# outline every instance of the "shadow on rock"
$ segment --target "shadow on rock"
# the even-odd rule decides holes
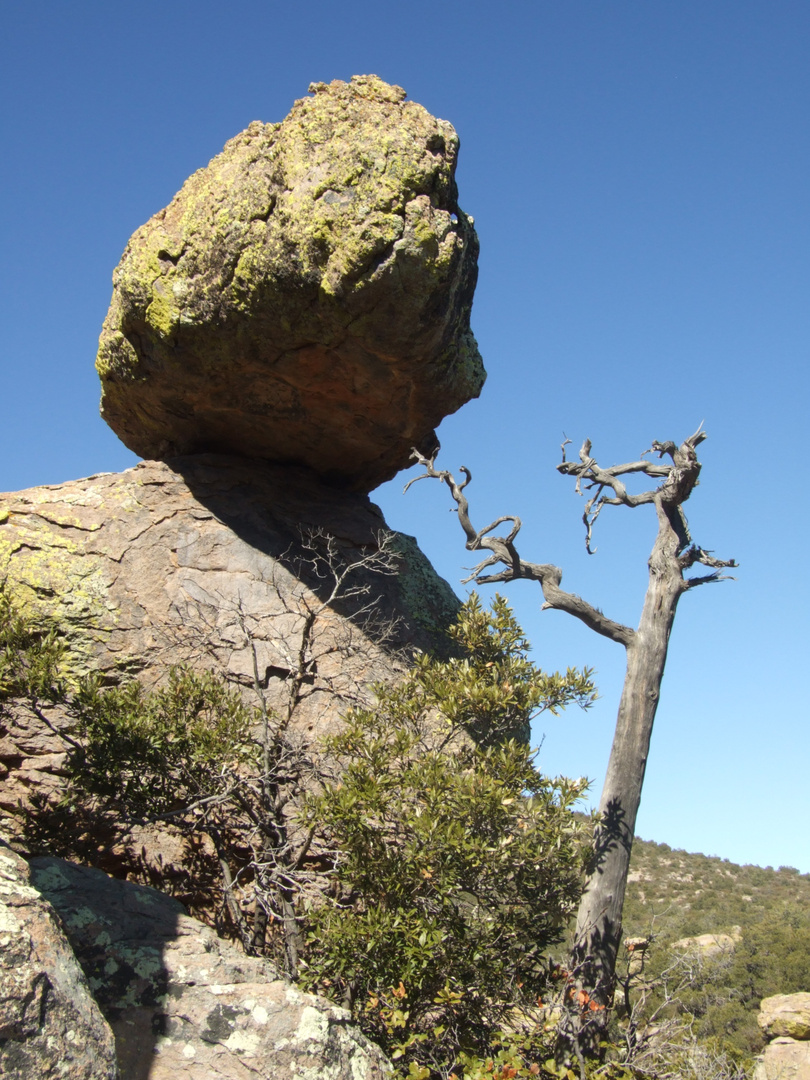
[[[119,1067],[123,1080],[148,1080],[158,1039],[168,1035],[168,1023],[164,1006],[171,978],[163,957],[169,943],[177,939],[180,918],[185,914],[179,902],[145,887],[113,880],[100,871],[67,863],[57,858],[41,857],[30,860],[32,884],[60,915],[68,937],[94,995],[114,1033]]]
[[[96,998],[114,1033],[121,1080],[178,1080],[182,1077],[204,1076],[209,1080],[230,1080],[251,1073],[279,1077],[315,1074],[324,1080],[383,1080],[391,1072],[383,1053],[355,1028],[346,1012],[283,981],[269,961],[245,955],[186,914],[180,903],[150,888],[108,878],[103,872],[48,857],[31,859],[31,881],[61,916],[70,942]]]
[[[391,638],[382,644],[395,648],[412,647],[445,653],[449,644],[444,632],[457,613],[459,602],[448,583],[439,577],[412,537],[390,531],[379,508],[367,496],[330,485],[307,469],[224,455],[202,454],[170,459],[168,466],[181,476],[195,500],[213,514],[236,538],[261,555],[281,564],[322,600],[328,597],[334,582],[317,550],[301,546],[309,536],[333,537],[340,566],[367,561],[353,572],[350,584],[354,593],[358,586],[368,586],[368,593],[339,597],[331,604],[340,615],[367,630],[369,598],[376,601],[376,610],[383,615]],[[374,558],[385,535],[392,536],[393,572],[381,572]],[[256,564],[256,577],[267,576],[268,569]]]

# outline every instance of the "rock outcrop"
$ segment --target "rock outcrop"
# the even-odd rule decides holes
[[[458,208],[455,169],[459,143],[453,128],[375,76],[357,76],[350,83],[312,84],[313,96],[299,101],[281,124],[253,123],[185,184],[173,201],[133,235],[114,275],[114,293],[101,337],[97,366],[102,382],[102,414],[125,444],[146,459],[210,451],[303,465],[351,489],[367,492],[407,465],[413,445],[432,452],[437,422],[479,393],[485,375],[469,322],[477,271],[478,242],[471,220]]]
[[[326,565],[312,566],[317,554],[306,546],[307,537],[333,537],[341,565],[372,559],[387,538],[395,562],[394,573],[379,572],[373,565],[358,565],[346,584],[367,590],[354,604],[341,598],[332,606],[358,638],[355,649],[333,655],[333,663],[356,680],[367,682],[390,673],[391,655],[405,645],[424,648],[442,644],[443,632],[459,605],[449,585],[438,577],[412,538],[389,531],[379,509],[365,496],[335,489],[304,470],[271,466],[236,458],[204,455],[164,462],[144,462],[124,472],[0,495],[0,575],[31,614],[54,616],[76,662],[114,677],[136,673],[149,682],[164,672],[168,663],[200,658],[209,666],[251,682],[252,651],[237,623],[246,619],[264,680],[281,675],[286,662],[278,620],[288,614],[284,631],[295,634],[290,607],[307,595],[313,603],[332,588]],[[385,646],[372,640],[358,611],[375,599],[391,625]]]
[[[147,462],[125,472],[0,496],[0,577],[31,616],[54,618],[69,646],[68,655],[77,673],[97,669],[110,682],[136,675],[149,686],[165,678],[168,666],[183,662],[220,671],[252,693],[254,649],[263,691],[270,706],[282,708],[306,610],[321,609],[333,585],[323,538],[331,536],[336,567],[359,564],[347,579],[343,594],[322,609],[314,625],[308,692],[293,718],[293,727],[312,740],[332,729],[349,699],[367,691],[370,683],[396,677],[413,647],[440,647],[459,603],[448,585],[436,575],[412,538],[389,532],[378,509],[365,496],[334,490],[306,471],[214,456],[199,456],[165,463]],[[71,723],[58,709],[49,711],[50,728],[27,708],[7,708],[0,718],[0,808],[13,815],[36,797],[59,796],[66,746],[59,734]],[[136,838],[140,869],[151,883],[168,885],[174,868],[185,862],[184,843],[166,830],[157,845],[147,837]],[[111,835],[96,838],[105,856],[83,855],[112,872],[128,873],[128,858],[120,866]],[[191,894],[195,876],[186,868],[174,888],[198,913],[207,903]],[[373,567],[381,546],[390,547],[395,573],[380,573]]]
[[[0,1076],[13,1080],[119,1080],[113,1035],[90,991],[86,978],[69,945],[61,925],[50,904],[31,883],[29,865],[0,840]]]
[[[122,1080],[240,1080],[248,1076],[292,1080],[382,1080],[391,1073],[384,1055],[351,1023],[347,1012],[280,980],[269,961],[245,955],[186,914],[181,905],[153,889],[108,878],[104,873],[52,858],[31,859],[31,882],[60,915],[70,942],[112,1030]],[[115,1074],[100,1071],[86,1076],[98,1080]],[[46,1072],[32,1072],[18,1077],[46,1077]]]
[[[723,956],[728,956],[732,954],[735,948],[742,940],[742,930],[740,926],[732,926],[729,933],[708,933],[680,939],[672,943],[670,947],[673,951],[681,953],[692,953],[705,960],[713,960]]]
[[[775,995],[762,1000],[758,1020],[760,1026],[767,1038],[782,1037],[789,1037],[796,1040],[810,1040],[810,993],[795,993],[784,995]]]
[[[765,1036],[771,1040],[758,1060],[754,1070],[752,1080],[810,1080],[810,993],[795,993],[786,995],[776,995],[762,1000],[758,1020]]]

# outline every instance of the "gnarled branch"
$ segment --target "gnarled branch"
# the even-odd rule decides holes
[[[457,506],[459,520],[466,537],[466,546],[469,551],[485,550],[491,553],[473,569],[466,581],[474,581],[478,584],[505,582],[521,578],[538,581],[545,597],[543,607],[565,611],[579,619],[592,630],[627,647],[636,633],[631,628],[607,618],[604,614],[578,596],[561,590],[562,570],[554,565],[529,563],[521,558],[515,546],[515,541],[522,524],[519,517],[512,515],[501,516],[481,530],[476,530],[469,517],[469,503],[463,492],[472,479],[469,468],[460,467],[465,479],[459,484],[449,471],[436,469],[435,464],[438,448],[429,459],[414,449],[411,456],[424,468],[424,472],[407,483],[405,491],[418,480],[429,478],[438,479],[447,485]],[[507,536],[491,535],[497,527],[506,522],[512,522],[512,527]],[[484,569],[501,563],[505,568],[495,574],[483,574]]]

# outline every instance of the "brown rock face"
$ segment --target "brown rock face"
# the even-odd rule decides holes
[[[439,578],[411,538],[391,532],[368,496],[336,490],[304,470],[211,455],[164,462],[147,462],[124,472],[0,496],[0,577],[32,618],[54,618],[65,638],[74,671],[98,670],[115,682],[136,675],[150,686],[165,678],[168,666],[183,662],[221,672],[253,696],[253,649],[269,707],[284,710],[288,674],[295,661],[307,612],[315,611],[307,674],[307,695],[295,712],[292,727],[309,741],[333,728],[349,701],[368,693],[370,682],[395,678],[404,668],[408,649],[446,646],[444,631],[459,607],[451,588]],[[57,709],[49,709],[50,728],[23,703],[0,709],[0,815],[30,804],[32,796],[59,797],[66,745],[54,730],[64,730],[72,722]],[[182,841],[165,831],[157,845],[153,836],[137,840],[148,879],[168,889],[172,865],[178,874],[170,886],[198,911],[211,899],[199,894],[199,874],[190,870]],[[332,582],[320,536],[334,541],[336,564],[344,568],[378,552],[381,544],[391,544],[396,573],[383,573],[362,564],[348,575],[343,595],[324,606]],[[117,849],[91,856],[112,873],[130,872],[128,860]],[[93,830],[101,849],[113,842],[98,823]],[[370,620],[368,604],[378,602]],[[315,550],[305,544],[315,536]]]
[[[298,101],[282,124],[254,123],[186,183],[173,202],[134,234],[114,275],[114,294],[101,336],[97,365],[102,383],[102,414],[126,445],[147,459],[211,451],[304,465],[334,483],[367,492],[406,466],[413,445],[433,451],[438,421],[478,394],[485,376],[469,320],[477,272],[478,241],[470,219],[459,208],[454,177],[459,141],[452,127],[374,76],[359,76],[346,83],[312,84],[313,97]]]

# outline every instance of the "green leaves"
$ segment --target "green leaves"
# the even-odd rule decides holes
[[[278,738],[276,719],[246,705],[240,692],[215,674],[174,667],[153,691],[134,681],[112,688],[93,676],[68,689],[60,678],[61,646],[55,632],[32,630],[0,595],[0,696],[59,703],[74,719],[68,757],[69,799],[96,818],[103,813],[116,823],[168,819],[188,835],[207,834],[214,844],[230,918],[248,947],[254,947],[238,902],[254,887],[274,920],[268,934],[271,948],[284,949],[288,910],[296,939],[296,966],[309,986],[349,1004],[366,1033],[379,1041],[410,1080],[441,1076],[509,1078],[539,1075],[547,1050],[537,1002],[549,979],[545,951],[560,939],[578,901],[590,840],[589,822],[573,814],[586,782],[543,777],[525,740],[532,715],[574,703],[587,707],[595,694],[589,671],[544,674],[527,657],[528,644],[505,601],[498,597],[488,613],[474,595],[463,607],[452,635],[459,654],[444,662],[422,655],[398,685],[376,687],[376,707],[349,711],[342,730],[318,749],[339,777],[330,787],[315,789],[309,754]],[[514,1034],[530,1017],[537,1037]],[[312,870],[301,867],[312,841]],[[297,792],[310,791],[299,807]]]
[[[54,702],[64,698],[65,689],[61,671],[64,648],[53,627],[39,627],[27,620],[11,600],[4,588],[0,586],[0,710],[4,701],[13,697],[25,698],[32,701]]]
[[[421,1067],[427,1060],[444,1076],[462,1053],[483,1053],[516,1007],[532,1010],[548,979],[543,951],[559,940],[580,896],[583,866],[589,847],[589,826],[571,812],[586,788],[584,781],[550,780],[537,770],[534,755],[520,738],[534,712],[574,702],[587,705],[595,694],[588,671],[546,676],[526,656],[528,645],[507,604],[499,598],[488,613],[474,595],[464,606],[452,635],[463,655],[444,662],[420,655],[413,669],[397,687],[377,687],[377,708],[352,710],[341,733],[328,742],[327,750],[340,762],[340,783],[308,798],[304,813],[339,853],[332,900],[310,915],[308,985],[352,1000],[355,1014],[368,1032],[405,1066]]]
[[[226,790],[230,776],[238,765],[258,765],[259,749],[251,734],[259,719],[257,710],[246,707],[240,694],[212,673],[176,667],[169,670],[166,686],[150,692],[135,680],[118,687],[102,687],[95,677],[83,681],[73,701],[81,747],[72,752],[69,765],[74,787],[112,802],[127,816],[159,816],[185,807],[199,799],[215,797]]]

